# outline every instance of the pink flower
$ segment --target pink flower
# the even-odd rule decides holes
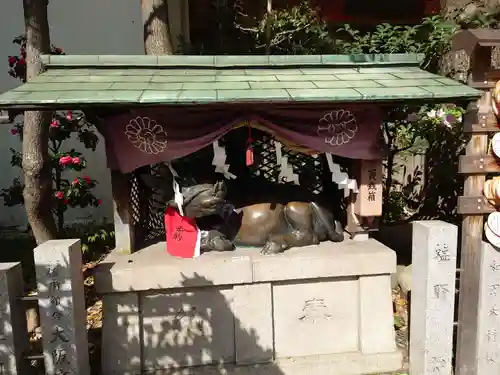
[[[73,159],[71,156],[62,156],[59,160],[59,164],[64,166],[67,165],[71,164]]]
[[[77,165],[81,163],[81,159],[78,157],[73,157],[71,162],[73,163],[71,164],[75,164]]]
[[[80,182],[79,178],[75,178],[72,183],[73,185],[77,185],[81,183]]]
[[[12,131],[10,131],[12,135],[17,135],[18,134],[18,130],[14,128],[12,129],[10,130]]]
[[[63,204],[69,204],[69,200],[65,199],[63,202],[65,203]]]
[[[102,200],[100,199],[97,200],[97,204],[99,207],[102,203]]]
[[[15,56],[9,56],[8,59],[9,66],[11,66],[11,67],[16,63],[17,59]]]
[[[58,199],[63,199],[64,197],[64,192],[60,191],[58,191],[55,193],[55,197]]]
[[[66,114],[66,119],[70,121],[73,119],[73,116],[71,111],[68,111]]]
[[[89,176],[85,176],[84,178],[83,176],[83,180],[84,180],[86,184],[90,185],[92,182],[91,178]]]
[[[60,125],[58,120],[53,120],[50,126],[50,127],[54,128],[58,128],[59,126]]]
[[[25,65],[26,62],[24,58],[20,58],[22,59],[19,59],[18,64],[23,65]]]

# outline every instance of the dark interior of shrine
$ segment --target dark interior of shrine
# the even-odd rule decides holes
[[[251,166],[246,166],[246,151],[248,147],[249,133],[248,127],[234,129],[219,140],[219,145],[224,147],[227,156],[225,164],[229,164],[229,172],[235,175],[236,179],[225,179],[221,173],[217,173],[212,163],[214,155],[212,145],[186,157],[174,161],[170,164],[179,176],[177,180],[182,188],[198,184],[211,183],[224,180],[227,186],[226,199],[237,208],[260,203],[284,204],[295,201],[304,202],[315,202],[329,211],[344,225],[346,221],[344,191],[337,189],[337,185],[333,182],[324,153],[313,156],[282,146],[282,155],[288,157],[288,164],[293,166],[293,172],[299,176],[299,185],[279,179],[280,167],[277,163],[274,138],[267,133],[256,129],[251,129],[251,136],[254,161]],[[139,168],[131,174],[133,216],[138,230],[140,246],[146,246],[165,240],[164,223],[163,217],[167,201],[173,199],[172,175],[166,164],[163,163]],[[349,166],[348,159],[333,157],[334,161],[347,170]],[[154,186],[146,182],[148,175],[156,177]]]

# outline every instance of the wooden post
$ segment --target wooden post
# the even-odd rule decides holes
[[[350,233],[352,239],[359,240],[366,240],[368,237],[368,232],[375,229],[375,219],[382,215],[382,160],[355,160],[355,164],[350,173],[357,177],[358,185],[358,193],[351,193],[351,197],[347,209],[347,226],[346,230]]]
[[[129,177],[116,170],[111,170],[111,180],[113,200],[114,221],[116,245],[116,249],[124,253],[133,253],[136,249],[136,240],[134,222],[131,204],[131,186]]]
[[[483,233],[484,216],[480,213],[475,215],[465,215],[462,222],[462,235],[460,265],[461,270],[460,279],[457,354],[456,375],[468,375],[477,374],[477,365],[478,323],[479,287],[480,269],[481,265],[480,255]],[[464,197],[481,197],[486,174],[486,170],[484,173],[468,175],[465,179],[464,188]],[[466,149],[466,156],[485,156],[488,149],[488,134],[473,133]],[[487,91],[478,103],[480,117],[491,107],[491,92]],[[479,117],[478,122],[483,121]]]

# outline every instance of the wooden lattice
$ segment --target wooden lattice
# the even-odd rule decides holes
[[[282,156],[288,157],[288,164],[292,166],[294,173],[299,174],[299,181],[301,186],[306,186],[308,191],[313,194],[317,195],[323,192],[323,165],[319,156],[312,156],[297,152],[282,146]],[[252,170],[253,175],[258,176],[263,176],[268,182],[283,184],[293,184],[293,182],[285,181],[279,179],[280,167],[277,163],[276,154],[276,148],[273,137],[265,136],[253,143],[254,154],[259,155],[257,159],[258,163]]]

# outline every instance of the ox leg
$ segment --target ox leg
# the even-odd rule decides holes
[[[217,230],[210,230],[208,231],[202,231],[201,237],[201,241],[200,248],[201,246],[201,251],[205,252],[210,251],[232,251],[235,247],[232,241],[229,240],[224,234]]]
[[[282,233],[271,236],[268,240],[262,251],[263,254],[274,254],[282,252],[292,247],[301,247],[319,243],[318,237],[314,234],[313,215],[313,211],[311,205],[308,203],[296,202],[290,202],[284,208],[283,217],[285,224]]]

